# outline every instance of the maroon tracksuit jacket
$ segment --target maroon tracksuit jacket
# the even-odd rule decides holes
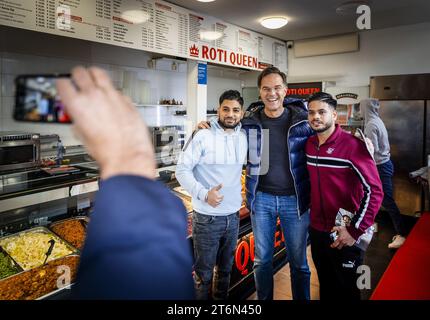
[[[376,166],[363,141],[346,132],[336,125],[336,129],[326,142],[320,146],[316,135],[309,138],[306,145],[307,165],[310,177],[311,187],[311,205],[310,209],[311,227],[319,231],[328,232],[335,226],[336,215],[341,207],[355,214],[347,230],[356,241],[373,223],[383,198],[382,186]]]

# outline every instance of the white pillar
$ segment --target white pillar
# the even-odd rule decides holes
[[[207,118],[207,67],[206,62],[201,62],[194,60],[188,60],[187,81],[187,107],[186,109],[187,113],[186,132],[186,140],[200,121],[205,121]]]

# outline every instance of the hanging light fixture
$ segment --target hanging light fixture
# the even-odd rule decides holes
[[[198,34],[200,35],[200,39],[205,40],[211,41],[216,40],[222,37],[223,35],[223,33],[218,31],[202,31]]]
[[[128,10],[121,13],[121,18],[122,18],[133,23],[134,24],[140,24],[144,23],[150,19],[150,18],[149,14],[141,10]]]
[[[260,20],[260,24],[264,27],[270,29],[276,29],[280,28],[284,26],[288,23],[288,19],[285,17],[279,16],[275,16],[273,17],[267,17]]]

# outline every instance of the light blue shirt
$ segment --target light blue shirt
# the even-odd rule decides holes
[[[203,214],[214,215],[227,215],[236,212],[240,209],[242,203],[241,188],[241,178],[242,168],[245,163],[248,145],[245,133],[241,131],[241,127],[240,123],[233,131],[226,131],[219,124],[217,119],[212,120],[210,129],[199,130],[185,147],[180,156],[176,169],[176,178],[184,189],[191,194],[193,207],[195,211]],[[224,185],[218,192],[225,197],[220,205],[214,208],[205,202],[205,198],[210,189],[220,184]]]

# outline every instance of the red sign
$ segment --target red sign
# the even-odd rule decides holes
[[[311,83],[290,83],[288,84],[287,95],[288,96],[305,99],[309,97],[311,95],[315,93],[323,91],[322,90],[322,83],[320,82],[313,82]]]
[[[235,254],[235,266],[239,273],[243,276],[248,274],[250,268],[252,271],[252,264],[254,261],[254,252],[255,254],[254,245],[254,237],[255,236],[251,235],[238,243]],[[275,249],[279,249],[284,241],[284,236],[281,229],[279,227],[280,223],[278,219],[278,229],[275,233],[275,237],[274,246]]]
[[[202,45],[201,50],[194,44],[189,48],[190,56],[216,63],[227,64],[234,66],[241,67],[257,69],[259,68],[258,60],[257,57],[250,56],[245,54],[228,51],[220,48],[215,48],[204,45]]]

